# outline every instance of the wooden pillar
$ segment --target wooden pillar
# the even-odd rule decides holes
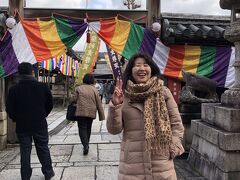
[[[161,0],[149,0],[147,1],[148,5],[147,3],[148,9],[148,26],[151,26],[153,22],[153,17],[160,18],[161,8],[160,9],[161,4]]]
[[[15,12],[16,9],[23,18],[24,16],[24,0],[9,0],[9,14],[13,16]],[[17,20],[19,20],[18,18],[17,16]]]
[[[15,10],[17,10],[20,16],[24,17],[24,0],[9,0],[9,14],[10,16],[14,16],[15,14]],[[17,141],[17,139],[15,131],[16,126],[14,122],[8,117],[7,126],[7,139],[9,143],[16,143]],[[5,96],[7,96],[8,91],[11,86],[16,83],[16,78],[17,77],[13,76],[6,79],[6,91]],[[16,20],[19,21],[19,16],[15,16]]]

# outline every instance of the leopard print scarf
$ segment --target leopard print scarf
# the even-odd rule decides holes
[[[172,133],[171,128],[168,111],[166,105],[163,92],[163,81],[156,77],[152,77],[147,83],[143,84],[134,84],[132,81],[128,80],[127,85],[125,92],[126,96],[133,102],[144,102],[144,127],[146,143],[146,151],[159,152],[163,151],[164,152],[168,151],[170,145],[172,141]]]

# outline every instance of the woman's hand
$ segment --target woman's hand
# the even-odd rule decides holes
[[[116,84],[112,98],[112,102],[114,106],[115,104],[115,106],[121,104],[122,104],[123,100],[122,84],[122,80],[121,79],[117,79],[116,82]]]

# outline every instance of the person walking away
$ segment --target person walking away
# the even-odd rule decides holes
[[[108,104],[112,97],[112,95],[114,91],[114,86],[112,81],[108,81],[106,85],[106,104]]]
[[[108,99],[107,94],[107,88],[108,80],[106,80],[103,85],[103,96],[105,100],[105,103],[107,103],[107,97]]]
[[[117,80],[116,85],[112,99],[109,104],[109,108],[107,120],[107,129],[112,134],[117,134],[123,132],[123,136],[121,144],[121,148],[119,169],[118,180],[131,180],[135,179],[158,180],[177,180],[176,173],[174,168],[173,159],[184,152],[181,142],[183,135],[184,129],[177,105],[169,89],[163,85],[163,82],[160,78],[160,70],[151,58],[144,54],[139,53],[133,56],[129,61],[124,74],[123,83],[121,80]]]
[[[18,67],[19,78],[19,82],[15,85],[10,88],[7,98],[6,105],[6,111],[9,116],[16,124],[16,132],[20,145],[20,153],[21,175],[22,180],[29,180],[32,174],[31,161],[32,139],[33,139],[36,149],[37,155],[42,166],[41,170],[44,175],[46,180],[51,179],[54,175],[48,144],[49,139],[48,132],[48,127],[46,119],[53,107],[53,103],[52,96],[51,92],[46,84],[38,82],[33,76],[33,67],[30,63],[22,62]]]
[[[93,120],[96,118],[96,114],[97,110],[99,114],[99,119],[100,121],[105,119],[105,117],[101,101],[97,90],[94,86],[94,79],[93,75],[89,74],[86,74],[83,79],[83,84],[80,84],[82,85],[76,87],[76,93],[75,97],[76,101],[76,111],[75,115],[77,116],[78,129],[81,142],[82,142],[83,148],[83,155],[87,155],[89,151],[89,144],[91,133],[92,124]]]
[[[104,91],[104,85],[102,81],[99,82],[100,87],[99,94],[101,101],[102,102]]]
[[[99,84],[96,80],[94,85],[95,87],[98,91],[99,92],[101,88],[100,84]]]

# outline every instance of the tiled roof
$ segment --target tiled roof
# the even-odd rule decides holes
[[[182,44],[186,43],[191,44],[214,45],[230,45],[231,43],[224,39],[224,34],[226,27],[230,25],[230,17],[226,16],[208,16],[187,14],[176,14],[162,13],[162,31],[161,35],[162,41],[166,44]]]

